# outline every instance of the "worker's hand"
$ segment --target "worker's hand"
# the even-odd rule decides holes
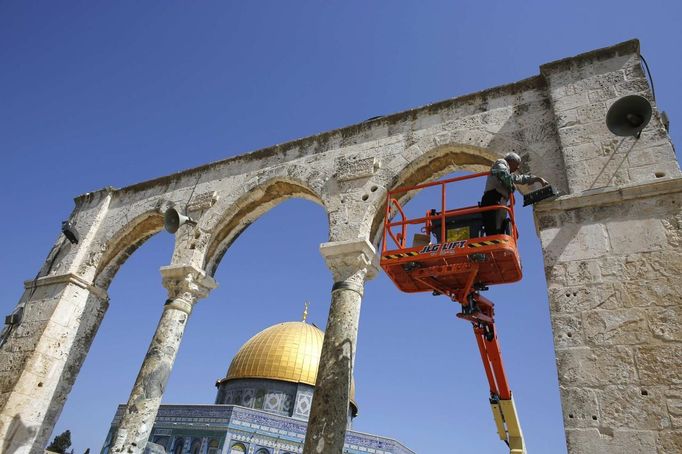
[[[537,177],[537,182],[539,182],[543,185],[541,186],[545,186],[549,185],[548,181],[540,177]]]

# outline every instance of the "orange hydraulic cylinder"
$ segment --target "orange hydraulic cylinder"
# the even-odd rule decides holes
[[[485,339],[485,335],[482,328],[474,327],[474,331],[477,342],[483,363],[487,379],[488,379],[491,393],[496,395],[502,400],[507,400],[511,399],[511,392],[502,361],[499,343],[495,332],[492,340],[489,341]],[[493,324],[490,328],[494,328]]]

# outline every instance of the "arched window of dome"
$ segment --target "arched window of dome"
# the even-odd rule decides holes
[[[220,447],[219,449],[220,444],[218,440],[214,438],[213,438],[209,440],[208,445],[208,454],[219,454],[220,452]]]
[[[198,438],[196,438],[191,442],[190,454],[200,454],[201,452],[202,440]]]
[[[261,449],[257,450],[255,454],[270,454],[270,451],[268,449],[264,448],[259,448]]]
[[[231,446],[229,454],[241,454],[246,453],[246,448],[244,444],[240,443],[236,443]]]
[[[184,443],[184,438],[180,437],[174,440],[173,447],[173,451],[172,449],[173,454],[181,454],[183,453]]]
[[[153,443],[157,444],[161,446],[166,450],[168,449],[169,442],[170,440],[168,436],[155,436],[154,439]]]

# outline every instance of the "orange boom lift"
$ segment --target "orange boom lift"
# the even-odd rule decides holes
[[[435,295],[443,294],[461,305],[461,311],[456,317],[471,322],[490,389],[490,403],[499,437],[510,447],[510,454],[526,454],[522,432],[501,356],[494,318],[494,303],[480,294],[491,285],[515,282],[521,279],[522,274],[517,245],[518,236],[514,215],[514,198],[512,194],[508,205],[474,206],[448,210],[446,203],[446,186],[460,181],[489,176],[489,171],[415,186],[395,189],[388,193],[380,265],[399,289],[405,292],[431,292]],[[441,208],[428,211],[424,217],[407,220],[398,199],[408,192],[435,186],[441,187]],[[503,209],[507,214],[502,234],[484,236],[482,212]],[[407,227],[420,226],[423,234],[416,234],[411,245],[407,244]]]

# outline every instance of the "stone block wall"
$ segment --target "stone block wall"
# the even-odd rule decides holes
[[[36,423],[45,419],[56,420],[87,353],[87,349],[108,306],[106,295],[92,295],[78,279],[61,277],[55,278],[46,277],[35,281],[27,282],[22,317],[22,321],[12,333],[12,341],[0,355],[0,377],[8,383],[16,383],[14,393],[4,392],[0,395],[0,403],[8,415],[19,415],[22,408],[29,407],[34,409],[22,418],[14,417],[0,421],[0,427],[7,427],[14,437],[7,443],[6,453],[23,446],[36,436],[47,439],[53,429]],[[41,408],[34,403],[35,395],[44,391],[55,397]]]
[[[597,51],[540,66],[554,114],[566,172],[568,195],[554,202],[536,206],[536,219],[544,254],[566,434],[569,453],[682,453],[682,427],[680,423],[680,398],[682,367],[682,207],[682,181],[674,150],[660,118],[641,65],[637,40],[612,47],[609,52]],[[609,107],[622,96],[638,94],[652,102],[654,115],[639,139],[615,136],[606,128],[605,119]]]
[[[569,193],[576,194],[588,190],[622,185],[679,175],[679,169],[669,137],[655,108],[655,103],[641,65],[638,41],[629,41],[613,48],[611,52],[594,51],[577,57],[541,65],[541,73],[547,81],[548,95],[554,111],[558,136],[561,145]],[[609,107],[620,98],[629,95],[640,95],[648,99],[654,106],[653,118],[638,141],[615,136],[606,129],[605,120]]]
[[[657,194],[657,189],[650,187],[650,194],[642,194],[642,187],[622,188],[616,200],[611,192],[595,194],[571,205],[570,199],[554,209],[538,210],[537,220],[546,260],[546,269],[564,418],[569,453],[682,453],[682,182],[677,179],[652,185],[674,193]]]

